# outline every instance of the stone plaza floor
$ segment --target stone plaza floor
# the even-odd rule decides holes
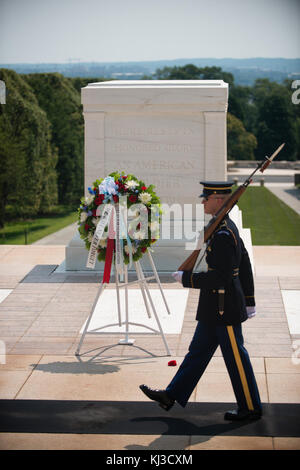
[[[89,314],[101,280],[100,274],[55,272],[64,259],[66,248],[62,245],[35,245],[27,246],[0,245],[0,338],[2,350],[0,354],[0,401],[11,404],[31,400],[40,406],[43,401],[63,402],[68,406],[75,401],[88,401],[96,405],[101,402],[108,402],[113,416],[116,403],[126,404],[151,406],[139,389],[140,384],[145,383],[154,388],[164,388],[171,379],[187,351],[195,326],[195,313],[199,292],[189,289],[181,330],[165,335],[172,355],[167,357],[162,337],[148,334],[137,335],[133,346],[117,344],[121,336],[107,334],[85,337],[79,358],[74,355],[81,336],[80,332]],[[245,344],[251,358],[263,404],[300,405],[300,333],[294,323],[289,322],[288,315],[294,316],[300,292],[300,247],[261,247],[254,247],[257,316],[243,324]],[[204,428],[194,426],[180,433],[180,422],[175,431],[168,432],[167,419],[172,420],[173,408],[166,416],[165,421],[155,427],[146,416],[136,435],[133,428],[121,426],[119,432],[78,432],[47,432],[47,427],[38,433],[33,429],[0,433],[0,449],[103,449],[108,450],[161,449],[165,450],[238,449],[260,450],[283,449],[300,449],[300,434],[290,436],[283,432],[255,434],[228,432],[223,427],[221,432],[200,434]],[[231,409],[235,399],[221,353],[218,349],[190,399],[191,405],[204,403],[224,405],[224,411]],[[174,281],[170,275],[165,274],[160,276],[165,293],[174,288],[178,293],[183,287]],[[295,294],[291,314],[282,294],[290,290]],[[177,366],[167,366],[171,359],[177,360]],[[149,284],[151,289],[157,289],[157,284]],[[113,281],[107,289],[115,289]],[[189,413],[189,403],[185,409]]]

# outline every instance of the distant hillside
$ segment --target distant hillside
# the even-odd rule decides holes
[[[258,58],[238,59],[226,58],[222,59],[208,58],[181,58],[183,59],[170,60],[125,62],[75,62],[57,64],[53,63],[27,64],[0,64],[0,68],[14,69],[18,73],[28,74],[29,73],[41,73],[58,72],[67,77],[99,77],[121,79],[140,79],[146,75],[149,76],[153,75],[158,68],[168,67],[181,66],[191,63],[199,67],[210,67],[215,66],[220,67],[225,71],[231,72],[234,76],[236,85],[252,85],[257,78],[267,78],[272,81],[281,83],[287,78],[292,79],[300,78],[300,59],[268,58]]]

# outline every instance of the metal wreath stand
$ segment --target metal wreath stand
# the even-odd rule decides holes
[[[86,335],[99,335],[104,334],[115,335],[121,332],[113,331],[115,332],[100,331],[106,328],[116,326],[121,327],[125,324],[125,338],[120,340],[115,344],[128,345],[133,345],[135,340],[129,337],[130,331],[129,326],[133,325],[146,328],[154,335],[161,335],[166,349],[167,355],[171,355],[158,315],[147,284],[151,280],[155,280],[159,288],[168,314],[170,315],[170,311],[162,288],[161,284],[151,253],[147,250],[148,255],[153,274],[152,276],[145,277],[140,261],[134,262],[135,269],[137,276],[136,280],[128,282],[128,269],[126,265],[123,266],[123,272],[119,272],[115,263],[115,276],[117,300],[118,318],[118,322],[102,326],[89,331],[88,330],[91,321],[96,307],[99,300],[106,287],[108,286],[108,282],[102,282],[95,299],[89,316],[87,320],[79,343],[75,355],[79,357],[82,344]],[[152,317],[151,310],[155,318],[158,329],[155,329],[147,325],[129,321],[128,285],[138,284],[140,288],[147,313],[149,319]],[[113,231],[113,218],[109,212],[106,222],[104,216],[102,228],[110,221],[110,228],[109,239],[113,239],[118,233],[119,225],[119,214],[115,207],[117,218],[117,234]],[[121,309],[120,292],[121,287],[125,289],[125,321],[122,321]],[[124,272],[124,282],[121,282],[119,278]],[[145,332],[134,332],[134,335],[145,334]],[[97,247],[97,240],[96,238],[94,247]],[[98,232],[98,239],[102,237]],[[100,224],[99,222],[97,229]]]

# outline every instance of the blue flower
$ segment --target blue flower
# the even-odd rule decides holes
[[[111,195],[115,195],[118,194],[118,186],[116,185],[113,177],[106,177],[99,186],[99,192],[105,194]]]

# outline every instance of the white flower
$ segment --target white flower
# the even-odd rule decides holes
[[[89,195],[85,197],[85,204],[89,205],[93,202],[95,195]]]
[[[152,198],[152,197],[149,193],[145,192],[141,193],[140,193],[138,198],[139,198],[140,201],[144,204],[146,204],[150,202]]]
[[[80,222],[85,222],[87,218],[88,217],[86,212],[82,212],[80,216]]]
[[[91,243],[93,239],[93,235],[90,231],[88,234],[88,237],[87,238],[90,243]]]
[[[100,239],[99,244],[101,248],[105,248],[107,243],[107,240],[105,239]]]
[[[124,248],[125,253],[129,255],[130,250],[129,249],[128,245],[127,244]],[[135,254],[137,250],[136,249],[132,244],[132,254]]]
[[[134,238],[136,240],[142,240],[146,238],[146,236],[145,232],[139,231],[134,233],[133,232],[133,237],[131,238]]]
[[[133,180],[130,180],[125,183],[125,187],[128,189],[133,189],[139,185],[139,183]]]
[[[97,226],[100,219],[100,217],[95,217],[92,219],[92,223],[96,226]]]

